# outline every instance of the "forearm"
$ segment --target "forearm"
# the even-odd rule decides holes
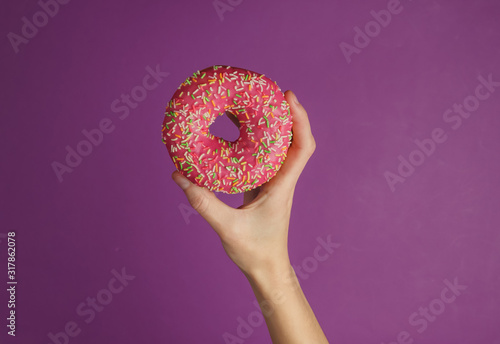
[[[297,277],[293,269],[290,264],[282,264],[282,267],[271,266],[264,271],[257,272],[247,276],[262,311],[273,342],[275,344],[280,344],[284,343],[289,344],[323,344],[328,342],[301,288]]]

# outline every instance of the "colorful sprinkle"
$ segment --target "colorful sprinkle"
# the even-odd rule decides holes
[[[162,141],[166,146],[177,169],[193,182],[212,190],[227,193],[236,193],[249,190],[263,184],[272,178],[282,165],[291,141],[291,131],[292,125],[289,106],[279,88],[275,83],[262,74],[227,66],[214,66],[195,73],[181,84],[168,104],[162,129]],[[227,110],[236,116],[240,124],[240,129],[247,139],[240,138],[232,143],[210,134],[208,127],[219,116],[223,115]]]

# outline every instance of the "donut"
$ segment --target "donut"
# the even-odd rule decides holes
[[[209,190],[231,194],[243,192],[253,189],[270,180],[281,167],[286,157],[292,138],[292,119],[290,113],[290,107],[278,85],[265,75],[244,69],[228,66],[213,66],[196,72],[180,85],[167,105],[162,130],[162,139],[177,170],[192,182]],[[227,141],[210,133],[209,128],[218,116],[223,116],[226,112],[235,116],[239,123],[240,136],[234,141]]]

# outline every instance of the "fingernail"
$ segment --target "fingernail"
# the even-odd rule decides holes
[[[293,93],[294,97],[294,103],[298,105],[299,103],[297,96],[296,97],[295,93]]]
[[[188,179],[181,175],[174,178],[173,177],[174,182],[183,190],[187,189],[190,185],[191,183]]]

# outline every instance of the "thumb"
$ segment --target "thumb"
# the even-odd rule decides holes
[[[172,178],[177,185],[183,190],[190,204],[212,227],[219,235],[223,227],[222,225],[230,219],[231,213],[231,208],[217,198],[214,193],[205,188],[197,186],[190,181],[178,171],[174,171]]]

